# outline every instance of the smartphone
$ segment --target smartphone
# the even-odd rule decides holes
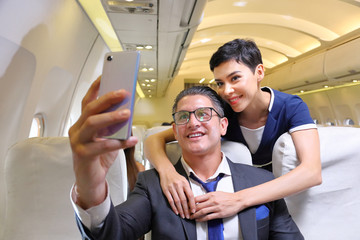
[[[114,111],[118,109],[130,109],[131,115],[128,121],[118,124],[112,125],[101,131],[103,137],[124,140],[128,139],[131,135],[133,112],[135,98],[135,94],[140,58],[140,53],[137,51],[123,51],[121,52],[110,52],[105,54],[102,75],[100,83],[99,96],[106,94],[108,92],[123,89],[130,93],[129,97],[125,99],[120,104],[115,104],[105,111],[106,112]]]

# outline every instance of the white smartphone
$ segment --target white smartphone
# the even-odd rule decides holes
[[[112,125],[104,129],[105,136],[103,137],[124,140],[128,139],[131,135],[132,122],[136,87],[138,71],[139,70],[140,54],[138,51],[123,51],[121,52],[110,52],[105,55],[104,60],[103,71],[100,84],[99,95],[100,97],[108,92],[123,89],[124,89],[130,93],[130,96],[120,103],[114,105],[104,112],[108,112],[120,109],[124,109],[126,108],[130,110],[131,114],[130,118],[124,123]]]

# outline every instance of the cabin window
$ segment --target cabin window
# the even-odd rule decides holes
[[[335,123],[329,119],[328,119],[325,124],[325,125],[330,126],[335,126]]]
[[[320,124],[319,120],[315,118],[314,117],[313,122],[316,124]]]
[[[354,125],[354,121],[350,118],[346,118],[344,121],[344,125],[347,126],[353,126]]]
[[[32,122],[30,131],[29,138],[36,137],[42,137],[44,133],[44,129],[45,125],[44,122],[44,118],[42,114],[35,114],[33,119]]]

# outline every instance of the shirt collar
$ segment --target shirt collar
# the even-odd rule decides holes
[[[273,90],[269,87],[265,87],[267,86],[261,88],[262,92],[263,91],[269,92],[271,96],[269,105],[268,109],[270,113],[272,108],[273,107],[274,99],[274,94]]]
[[[222,160],[219,165],[216,171],[211,177],[206,180],[206,182],[210,181],[216,178],[220,173],[224,173],[226,175],[231,176],[231,172],[224,152],[222,152]],[[191,167],[187,164],[183,158],[184,157],[181,157],[181,161],[183,168],[184,168],[187,175],[189,177],[191,172],[197,177],[198,177]]]

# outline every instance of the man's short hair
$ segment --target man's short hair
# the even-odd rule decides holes
[[[186,96],[193,95],[201,95],[209,98],[211,101],[215,109],[220,115],[222,118],[224,115],[224,102],[220,96],[211,88],[207,86],[196,86],[189,88],[185,89],[178,94],[174,102],[172,110],[172,113],[175,113],[177,109],[178,102],[183,98]]]
[[[261,53],[256,44],[253,40],[247,39],[235,39],[226,43],[217,50],[212,56],[210,60],[210,67],[211,71],[214,71],[214,68],[225,62],[232,60],[235,60],[236,62],[244,64],[254,72],[257,66],[262,63],[262,58]]]

